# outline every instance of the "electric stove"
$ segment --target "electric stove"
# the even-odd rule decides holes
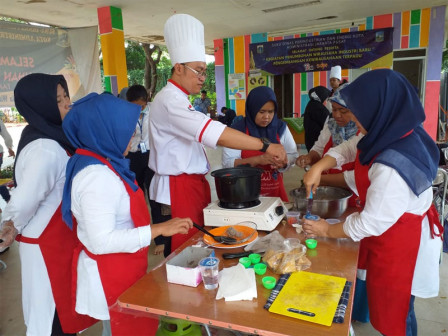
[[[204,217],[204,222],[206,226],[212,226],[217,227],[238,224],[245,221],[255,222],[257,225],[257,230],[268,231],[273,231],[285,215],[287,211],[286,207],[279,197],[259,197],[260,204],[250,207],[235,209],[229,209],[221,207],[218,201],[210,203],[207,207],[203,209]]]

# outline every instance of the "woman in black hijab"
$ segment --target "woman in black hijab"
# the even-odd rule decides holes
[[[90,326],[97,321],[83,315],[77,315],[74,311],[74,306],[71,301],[71,267],[73,250],[76,243],[71,231],[62,221],[61,208],[62,195],[65,179],[66,164],[73,149],[62,130],[62,121],[70,107],[67,83],[62,75],[31,74],[24,77],[18,82],[14,91],[15,104],[20,114],[27,120],[28,124],[23,131],[19,143],[14,169],[14,177],[16,188],[12,191],[12,196],[3,213],[3,218],[0,247],[9,246],[17,235],[21,260],[22,288],[22,302],[27,334],[38,335],[60,335],[73,334]]]
[[[309,90],[309,96],[310,100],[305,108],[304,117],[305,143],[306,147],[309,152],[318,138],[320,133],[324,126],[325,122],[329,115],[329,111],[324,104],[327,98],[328,98],[332,92],[323,86],[318,86]]]

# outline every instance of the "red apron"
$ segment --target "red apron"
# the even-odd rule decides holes
[[[134,253],[116,253],[97,255],[93,254],[80,244],[73,267],[74,272],[76,273],[77,259],[81,250],[84,250],[88,256],[97,262],[99,272],[107,303],[109,307],[116,303],[119,296],[146,273],[147,267],[148,247],[143,248]],[[155,335],[158,327],[158,320],[149,317],[135,316],[117,311],[114,309],[109,309],[112,336],[129,335]],[[148,208],[142,191],[139,187],[135,193],[126,182],[122,180],[130,199],[130,210],[132,219],[135,227],[140,227],[149,225],[150,219]],[[77,149],[75,153],[83,155],[94,157],[109,167],[112,171],[116,172],[110,163],[104,158],[90,151],[82,149]],[[76,293],[76,281],[72,290]]]
[[[284,186],[283,179],[283,174],[276,169],[272,169],[270,165],[262,165],[256,167],[263,169],[263,172],[261,176],[261,188],[260,195],[264,197],[279,197],[285,202],[289,202],[288,196]],[[260,151],[242,150],[241,153],[241,158],[244,159],[257,156],[263,155],[264,153]],[[278,134],[277,139],[278,143],[281,143]],[[250,134],[246,128],[246,134]]]
[[[171,214],[172,218],[184,218],[189,217],[194,222],[201,226],[204,226],[204,221],[203,210],[211,201],[211,193],[209,184],[204,175],[198,174],[191,175],[185,174],[181,174],[180,176],[169,176],[171,205]],[[175,250],[179,247],[198,231],[196,228],[191,228],[187,234],[176,234],[172,236],[171,251]]]
[[[330,169],[322,173],[323,174],[339,174],[345,171],[353,170],[355,166],[355,162],[349,162],[340,167],[342,168],[341,170],[337,169]],[[323,157],[325,153],[326,153],[333,147],[333,143],[331,135],[330,136],[329,140],[324,148],[322,156]],[[354,194],[349,198],[348,203],[349,206],[352,207],[356,206],[356,202],[357,196]]]
[[[40,248],[47,270],[50,281],[57,312],[64,333],[75,333],[83,330],[95,324],[98,320],[94,319],[89,316],[76,313],[75,308],[75,299],[70,295],[71,291],[72,277],[71,268],[73,257],[73,253],[77,245],[77,240],[73,233],[63,221],[60,204],[45,229],[38,238],[31,238],[19,235],[15,239],[21,243],[38,244]]]
[[[433,204],[427,212],[421,216],[408,213],[403,214],[394,225],[380,236],[373,236],[362,239],[361,243],[358,267],[367,270],[366,282],[370,317],[371,324],[384,335],[406,335],[406,318],[408,313],[412,287],[413,276],[420,244],[422,219],[427,215],[431,226],[435,225],[441,227]],[[355,180],[361,203],[365,204],[367,190],[371,184],[367,174],[371,165],[361,165],[358,158],[355,162]]]

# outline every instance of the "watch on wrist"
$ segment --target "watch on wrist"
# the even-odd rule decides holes
[[[264,153],[265,153],[271,143],[269,139],[265,138],[260,138],[261,142],[262,140],[263,145],[262,149],[260,151]]]

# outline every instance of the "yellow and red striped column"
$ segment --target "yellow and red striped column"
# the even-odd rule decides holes
[[[110,6],[102,7],[97,9],[102,54],[103,58],[103,65],[105,86],[105,90],[117,96],[121,89],[128,86],[127,72],[123,26],[122,13],[121,8]]]

